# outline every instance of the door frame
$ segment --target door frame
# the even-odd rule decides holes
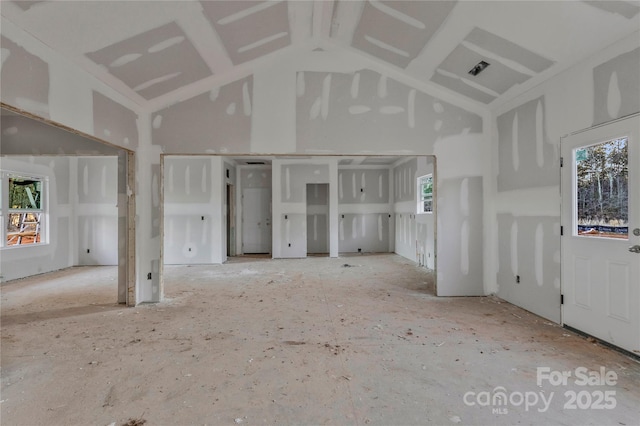
[[[560,177],[560,224],[561,228],[560,235],[560,293],[561,297],[560,314],[561,325],[581,333],[589,334],[583,331],[565,323],[566,316],[565,311],[564,296],[567,284],[564,279],[569,260],[565,258],[566,238],[571,237],[573,232],[572,228],[565,230],[563,229],[565,225],[574,225],[564,223],[566,215],[570,214],[573,210],[574,197],[573,190],[571,194],[566,194],[563,190],[566,183],[564,177],[564,167],[573,167],[572,159],[566,159],[568,164],[564,165],[563,150],[566,139],[607,126],[615,124],[630,119],[640,117],[640,112],[639,112],[577,131],[564,135],[560,139],[560,154],[561,158]],[[632,236],[631,223],[629,223],[629,238],[627,241],[631,246],[633,243]],[[640,325],[639,323],[636,332],[636,340],[640,341]],[[635,141],[637,145],[637,155],[640,156],[640,140]],[[629,350],[620,347],[613,343],[605,342],[625,351]],[[629,162],[634,161],[629,153]],[[635,161],[640,163],[640,158],[636,158]],[[635,173],[640,175],[640,170]],[[629,182],[633,178],[629,176]],[[637,304],[640,306],[640,299]]]

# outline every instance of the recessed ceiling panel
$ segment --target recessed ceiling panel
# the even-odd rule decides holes
[[[437,68],[432,77],[432,81],[471,98],[484,103],[489,103],[517,84],[521,84],[552,66],[554,62],[512,42],[479,28],[474,28]],[[490,64],[476,75],[472,75],[468,72],[482,62]]]
[[[485,57],[467,48],[462,45],[458,45],[454,51],[447,57],[439,67],[439,69],[456,75],[461,78],[466,78],[473,82],[500,94],[503,93],[515,84],[519,84],[527,80],[528,76],[504,65],[496,60],[489,60]],[[469,71],[482,60],[486,60],[491,64],[482,72],[475,76],[470,75]]]
[[[214,27],[226,49],[231,61],[235,64],[246,62],[257,58],[287,46],[291,44],[287,2],[282,1],[278,2],[270,1],[255,2],[235,1],[201,1],[205,15]]]
[[[378,1],[370,0],[365,5],[360,20],[354,34],[352,46],[402,68],[406,68],[409,64],[422,50],[426,44],[448,16],[455,5],[456,1]]]
[[[518,63],[532,71],[539,73],[550,67],[554,62],[505,39],[479,28],[474,28],[465,39],[466,42],[474,45],[486,51],[491,52],[507,60]]]
[[[85,55],[98,64],[104,66],[112,74],[121,80],[134,91],[146,99],[151,99],[212,75],[211,71],[178,25],[172,22],[110,46]]]

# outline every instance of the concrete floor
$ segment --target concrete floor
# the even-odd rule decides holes
[[[366,255],[333,259],[317,257],[300,260],[241,259],[219,266],[169,266],[165,268],[166,302],[129,308],[116,305],[115,267],[75,268],[2,285],[1,425],[110,425],[143,418],[147,425],[205,424],[337,424],[341,425],[504,424],[631,425],[640,423],[640,362],[601,346],[494,297],[435,298],[431,274],[396,255]],[[581,366],[595,377],[602,367],[617,379],[581,386]],[[571,372],[566,384],[537,383],[538,368],[546,368],[553,379],[560,372]],[[505,405],[492,398],[502,391],[507,397]]]

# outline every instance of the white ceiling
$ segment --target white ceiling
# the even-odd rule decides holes
[[[281,1],[3,1],[0,11],[3,16],[147,110],[156,110],[183,97],[205,82],[209,88],[245,76],[253,70],[278,60],[281,55],[319,48],[343,50],[355,55],[363,55],[389,70],[421,85],[447,91],[482,105],[493,106],[508,100],[618,40],[631,35],[640,29],[640,1],[443,1],[311,0]],[[491,64],[482,74],[474,77],[467,73],[481,59]]]

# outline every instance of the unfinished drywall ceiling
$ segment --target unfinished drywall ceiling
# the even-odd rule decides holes
[[[422,50],[426,44],[446,19],[455,5],[457,1],[437,1],[427,2],[403,1],[385,2],[376,0],[364,2],[364,6],[352,40],[352,46],[376,57],[400,67],[405,68]],[[338,2],[336,7],[340,8],[345,2]]]
[[[308,0],[286,1],[133,1],[124,2],[75,1],[71,2],[2,2],[1,11],[3,17],[72,60],[79,66],[141,106],[157,109],[185,98],[206,81],[229,81],[253,68],[260,68],[271,56],[277,62],[285,50],[293,54],[328,46],[366,57],[428,87],[437,87],[483,104],[511,99],[552,75],[637,30],[640,24],[637,1],[560,1],[552,2],[450,1]],[[491,64],[478,80],[468,75],[468,63],[481,58]]]
[[[553,65],[553,61],[547,59],[500,37],[478,28],[474,28],[437,68],[433,76],[432,81],[484,103],[490,103],[515,85],[521,84],[537,74],[544,71]],[[487,69],[474,76],[469,73],[475,66],[483,61],[487,61]]]

